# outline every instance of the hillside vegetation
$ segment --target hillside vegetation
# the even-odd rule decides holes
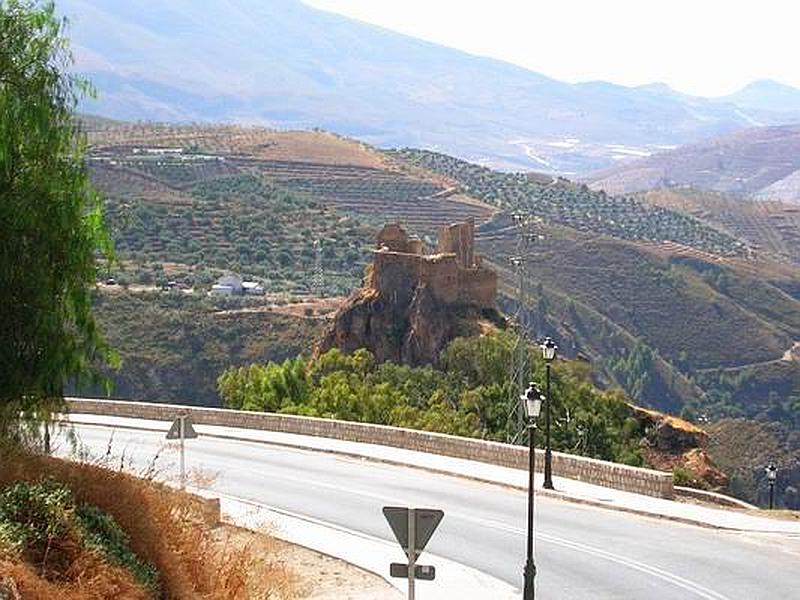
[[[180,195],[141,197],[135,185],[118,187],[114,172],[106,168],[98,181],[105,195],[104,209],[113,229],[118,251],[131,267],[124,275],[136,283],[154,283],[164,262],[185,266],[184,282],[190,285],[209,285],[215,274],[228,270],[259,278],[273,291],[310,292],[317,263],[326,271],[329,292],[345,293],[360,281],[366,261],[365,242],[371,230],[352,218],[344,217],[310,197],[276,187],[257,175],[203,169],[200,173],[195,172],[192,163],[165,159],[142,159],[135,164],[136,170],[169,186],[179,181],[188,182]],[[318,258],[315,242],[320,244]]]
[[[257,556],[247,547],[220,547],[202,517],[201,507],[191,497],[150,480],[134,477],[100,464],[80,463],[2,449],[3,470],[0,475],[0,565],[4,586],[13,585],[24,600],[98,600],[116,597],[125,599],[228,600],[261,597],[289,598],[292,592],[290,573],[267,556]]]
[[[393,157],[441,174],[453,180],[468,193],[506,211],[535,215],[548,223],[566,226],[579,231],[593,232],[628,240],[672,241],[704,251],[725,255],[733,255],[743,252],[743,244],[735,238],[703,224],[696,219],[674,211],[646,205],[632,198],[610,196],[602,191],[597,192],[558,177],[549,181],[524,173],[503,173],[435,152],[409,149],[388,153]]]
[[[148,293],[138,294],[120,292],[98,294],[95,299],[94,308],[99,327],[110,343],[120,354],[122,361],[120,369],[109,373],[114,382],[113,396],[138,400],[175,402],[211,406],[219,405],[215,388],[217,376],[230,366],[274,360],[280,361],[301,353],[309,353],[324,324],[321,318],[295,317],[265,310],[262,304],[251,306],[234,300],[217,304],[206,298],[178,293]]]
[[[749,200],[745,201],[733,195],[690,188],[652,190],[639,195],[643,202],[687,213],[711,225],[724,230],[747,242],[750,254],[800,265],[800,207],[790,204],[774,201]]]
[[[439,367],[410,367],[389,362],[377,364],[369,352],[362,349],[348,356],[334,348],[311,362],[299,357],[281,364],[253,365],[227,370],[218,380],[219,391],[225,406],[237,409],[287,413],[397,426],[495,440],[521,440],[522,430],[515,410],[518,392],[508,376],[508,365],[512,360],[515,337],[506,331],[477,337],[454,339],[442,353]],[[617,391],[603,392],[591,385],[589,367],[578,362],[560,362],[555,366],[553,382],[553,442],[556,449],[631,464],[643,464],[639,442],[644,434],[624,396]],[[544,364],[539,352],[529,347],[531,378],[544,382]]]

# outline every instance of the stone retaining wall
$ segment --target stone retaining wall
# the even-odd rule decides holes
[[[70,398],[67,402],[70,412],[169,421],[182,413],[189,413],[196,424],[245,428],[330,438],[347,441],[375,444],[482,462],[512,468],[527,469],[527,448],[519,446],[488,441],[386,426],[298,416],[150,403]],[[554,475],[630,492],[664,498],[672,498],[674,494],[672,474],[555,452],[553,456],[553,471]],[[537,466],[540,471],[543,464],[543,451],[537,449]]]

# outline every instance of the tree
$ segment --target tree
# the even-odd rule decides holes
[[[65,22],[56,17],[52,2],[43,3],[33,0],[0,0],[0,291],[0,436],[21,436],[20,423],[39,418],[61,407],[66,382],[98,383],[101,379],[99,368],[114,357],[98,333],[91,311],[91,290],[97,276],[97,257],[111,258],[111,243],[104,227],[99,198],[90,185],[84,155],[86,140],[74,115],[78,100],[91,91],[86,82],[66,72],[72,60],[64,33]]]

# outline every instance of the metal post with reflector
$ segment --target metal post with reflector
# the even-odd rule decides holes
[[[193,426],[191,418],[189,414],[184,414],[178,416],[173,422],[165,438],[169,440],[180,439],[180,490],[185,489],[186,483],[185,448],[184,440],[197,438],[198,435]]]

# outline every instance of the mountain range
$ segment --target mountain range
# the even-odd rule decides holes
[[[116,0],[59,0],[56,8],[70,19],[77,70],[89,76],[98,91],[98,98],[83,105],[82,110],[108,117],[131,120],[256,123],[282,129],[324,127],[382,147],[412,146],[444,151],[495,168],[581,174],[608,167],[623,160],[753,126],[800,122],[800,90],[767,81],[757,82],[729,97],[710,99],[683,95],[662,84],[627,87],[600,81],[572,84],[558,81],[514,65],[461,52],[307,6],[297,0],[187,0],[123,2]]]

